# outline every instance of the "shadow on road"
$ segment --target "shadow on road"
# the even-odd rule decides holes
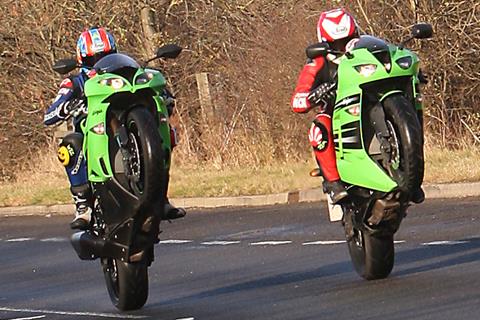
[[[419,248],[396,252],[396,264],[398,270],[392,273],[392,276],[402,276],[410,274],[428,271],[478,261],[480,261],[480,238],[475,238],[465,239],[465,243],[450,245],[423,246]],[[213,289],[175,299],[164,301],[160,304],[171,304],[184,302],[193,299],[199,299],[241,291],[253,290],[276,286],[287,285],[293,283],[318,279],[341,274],[354,272],[350,261],[343,261],[307,271],[284,273],[256,279],[223,287]],[[401,267],[412,263],[416,266],[408,267]]]
[[[396,266],[390,278],[376,281],[364,281],[356,275],[351,264],[350,260],[343,261],[308,270],[296,272],[288,272],[254,279],[247,281],[210,289],[149,305],[142,311],[146,314],[155,313],[160,309],[164,312],[173,311],[172,306],[176,304],[188,305],[195,301],[208,298],[217,298],[222,295],[235,293],[246,294],[251,291],[286,286],[301,282],[322,280],[331,277],[340,277],[322,287],[321,291],[336,291],[346,289],[352,290],[370,288],[385,285],[394,277],[399,277],[422,272],[427,272],[438,269],[452,267],[472,262],[480,261],[480,237],[465,239],[466,242],[453,245],[446,245],[424,246],[396,252]],[[301,296],[301,292],[297,292],[296,296]],[[352,281],[352,276],[358,280]],[[319,295],[318,290],[314,294]]]
[[[180,303],[199,299],[212,297],[231,293],[261,289],[270,287],[286,285],[299,282],[311,280],[316,280],[327,277],[334,276],[345,273],[349,273],[353,271],[350,261],[345,261],[327,265],[317,268],[300,272],[291,272],[279,274],[230,285],[201,292],[170,300],[163,301],[158,305],[164,305]],[[149,306],[155,308],[155,305]]]
[[[396,272],[394,270],[394,276],[400,276],[454,266],[471,262],[480,261],[480,237],[474,238],[464,239],[465,243],[450,245],[423,246],[419,248],[397,252],[395,256],[395,264],[400,270]],[[414,262],[417,265],[410,267],[402,268],[402,265],[406,265]]]

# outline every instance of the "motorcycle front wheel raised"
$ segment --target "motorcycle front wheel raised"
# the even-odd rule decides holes
[[[413,192],[422,185],[424,175],[423,137],[421,127],[413,105],[402,95],[393,95],[386,98],[383,103],[387,126],[390,134],[391,158],[385,169],[388,172],[392,179],[396,181],[401,190],[405,192]]]
[[[410,192],[420,187],[423,180],[424,168],[422,133],[421,128],[411,103],[403,95],[392,95],[383,101],[387,127],[390,134],[391,157],[385,169],[396,182],[402,190]],[[353,226],[351,214],[344,217],[351,220],[345,223],[345,230],[348,240],[348,246],[352,262],[357,273],[365,279],[370,280],[386,278],[392,271],[394,264],[394,233],[387,232],[371,233],[367,229],[361,230]],[[397,214],[402,215],[402,211]]]
[[[129,138],[127,147],[129,151],[130,156],[128,160],[128,178],[130,187],[134,194],[143,200],[141,202],[149,202],[164,193],[165,183],[165,172],[163,167],[164,161],[164,153],[161,142],[162,141],[153,117],[146,109],[140,107],[136,107],[129,112],[126,123]]]
[[[101,261],[103,269],[108,292],[113,305],[120,310],[124,311],[140,309],[146,302],[148,297],[148,268],[146,263],[142,262],[129,263],[113,258],[106,258]]]
[[[129,187],[142,204],[156,203],[157,206],[162,208],[163,199],[157,200],[164,194],[165,184],[164,154],[161,142],[161,138],[153,117],[145,108],[138,106],[129,111],[125,125],[127,130],[128,140],[126,146],[129,156],[126,162],[126,174]],[[117,258],[102,258],[102,265],[108,293],[114,306],[123,311],[140,309],[146,302],[148,297],[148,267],[153,257],[136,262],[127,262]],[[146,215],[142,212],[134,219],[145,219]],[[134,232],[139,232],[136,228]]]

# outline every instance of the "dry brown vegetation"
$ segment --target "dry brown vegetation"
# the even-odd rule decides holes
[[[309,117],[291,114],[289,107],[289,98],[304,60],[304,47],[315,40],[315,25],[320,11],[342,5],[354,13],[364,31],[397,42],[408,34],[408,28],[418,20],[432,23],[436,32],[433,40],[412,42],[411,46],[419,53],[430,82],[425,88],[426,116],[429,144],[452,148],[479,144],[479,86],[480,6],[479,2],[428,0],[345,1],[291,0],[128,0],[106,1],[3,0],[0,9],[0,71],[0,177],[4,179],[14,178],[14,171],[34,160],[39,149],[44,149],[51,140],[51,130],[45,130],[42,124],[43,111],[55,95],[60,78],[50,70],[55,59],[72,56],[79,32],[90,25],[104,25],[114,34],[121,49],[142,60],[152,55],[148,50],[164,43],[175,42],[186,48],[177,62],[161,64],[178,99],[176,120],[180,131],[181,143],[176,152],[176,158],[189,164],[207,161],[218,167],[236,165],[261,165],[276,160],[284,161],[308,157],[309,150],[306,133]],[[199,71],[208,73],[213,102],[213,113],[200,107],[195,76]],[[141,26],[140,12],[146,5],[154,10],[156,35],[152,41],[146,42]]]
[[[313,156],[303,161],[299,161],[284,163],[274,162],[263,166],[235,167],[216,168],[207,163],[199,164],[175,164],[171,170],[171,184],[169,188],[169,198],[199,197],[211,197],[268,194],[290,191],[320,188],[322,179],[309,177],[308,172],[314,165]],[[0,206],[47,205],[66,203],[71,202],[71,195],[69,191],[69,185],[63,168],[52,155],[54,150],[49,153],[44,153],[39,156],[28,172],[19,171],[14,182],[0,183]],[[480,181],[480,168],[477,163],[480,156],[480,149],[460,150],[451,151],[429,146],[426,151],[426,168],[424,184],[430,184]]]

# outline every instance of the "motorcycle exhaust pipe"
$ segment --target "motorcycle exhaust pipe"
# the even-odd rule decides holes
[[[386,220],[390,220],[398,218],[396,212],[400,206],[400,202],[395,199],[377,199],[372,209],[372,213],[369,219],[368,218],[368,223],[370,226],[374,226],[378,225],[381,221]]]
[[[104,255],[104,251],[106,240],[102,238],[95,235],[89,231],[75,232],[71,237],[71,243],[76,252],[80,259],[85,260],[93,260]]]

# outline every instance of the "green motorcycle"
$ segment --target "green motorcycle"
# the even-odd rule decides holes
[[[84,135],[83,151],[86,156],[88,180],[91,184],[95,200],[92,229],[72,234],[71,242],[79,257],[85,260],[100,258],[109,294],[114,305],[121,310],[131,310],[141,308],[146,302],[148,295],[148,268],[154,259],[154,244],[158,243],[159,225],[163,215],[166,189],[166,176],[170,163],[171,142],[166,102],[163,93],[167,82],[160,71],[142,66],[125,54],[116,53],[105,56],[94,65],[95,75],[86,81],[84,89],[88,107],[88,114],[79,123]],[[156,56],[145,63],[161,58],[176,58],[182,49],[175,45],[166,45],[158,50]],[[65,59],[57,62],[52,69],[64,75],[78,67],[75,60]]]
[[[419,57],[403,47],[407,42],[415,38],[420,39],[429,38],[433,35],[432,27],[428,24],[417,24],[412,27],[412,36],[399,45],[389,44],[378,38],[366,35],[361,36],[349,52],[339,52],[330,49],[327,43],[319,43],[306,48],[307,56],[312,59],[332,53],[337,55],[342,54],[335,78],[337,82],[337,92],[333,115],[333,133],[335,142],[337,165],[341,180],[347,184],[349,195],[348,200],[338,205],[329,205],[330,217],[331,221],[342,221],[352,262],[357,273],[365,279],[376,279],[388,277],[394,265],[394,234],[398,229],[410,203],[419,201],[415,197],[415,193],[420,191],[424,173],[423,142],[423,119],[421,97],[419,86],[424,77],[419,71]]]

